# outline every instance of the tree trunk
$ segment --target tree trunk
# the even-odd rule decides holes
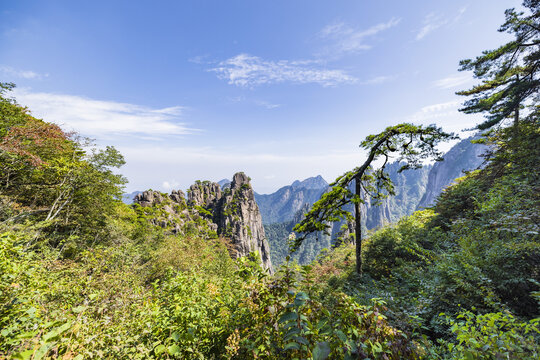
[[[359,200],[355,205],[355,231],[356,253],[356,270],[357,274],[362,275],[362,261],[361,257],[362,243],[361,216],[361,203]],[[360,184],[361,178],[359,175],[355,180],[355,192],[358,197],[362,196],[361,195],[361,186]]]
[[[520,106],[519,103],[514,112],[514,121],[513,128],[514,138],[517,139],[519,138],[519,110]]]
[[[519,129],[519,125],[520,107],[520,101],[518,101],[518,103],[515,109],[514,114],[514,130],[513,128],[515,138],[518,138],[519,134],[518,133]],[[517,76],[517,82],[519,82],[520,81],[519,74]]]

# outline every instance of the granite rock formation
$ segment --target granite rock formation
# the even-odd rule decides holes
[[[464,175],[465,171],[470,171],[481,167],[484,162],[484,158],[481,155],[485,153],[488,149],[487,145],[475,144],[470,141],[478,137],[461,140],[444,155],[444,160],[433,165],[429,174],[425,192],[418,205],[417,209],[425,208],[434,205],[436,199],[443,190],[448,186],[452,184],[455,179]]]
[[[137,204],[146,209],[151,216],[149,216],[151,223],[162,228],[170,233],[177,234],[185,233],[190,228],[196,227],[201,231],[205,229],[216,232],[217,230],[217,225],[206,219],[193,209],[191,209],[187,206],[184,193],[180,190],[173,190],[170,195],[165,194],[152,190],[148,190],[137,194],[134,198],[134,204]]]
[[[161,227],[170,233],[184,233],[195,228],[200,232],[208,231],[212,232],[230,239],[232,244],[231,255],[236,258],[248,255],[252,252],[258,252],[263,267],[273,272],[269,248],[260,213],[249,178],[242,172],[235,174],[231,182],[226,184],[224,189],[217,183],[206,181],[198,181],[189,188],[187,201],[183,192],[179,190],[173,190],[170,195],[163,194],[157,191],[149,190],[136,195],[133,202],[144,208],[153,224]]]
[[[234,257],[246,256],[251,252],[258,251],[263,267],[272,271],[269,246],[265,234],[261,216],[249,179],[244,173],[240,172],[234,175],[229,187],[222,191],[218,183],[208,182],[199,182],[191,186],[188,195],[188,205],[201,207],[211,213],[212,220],[217,226],[217,233],[230,239],[234,247]]]

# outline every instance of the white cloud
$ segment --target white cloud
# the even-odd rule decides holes
[[[249,99],[242,95],[243,96],[237,96],[228,98],[229,101],[235,103],[242,103],[253,104],[257,106],[262,107],[269,110],[278,108],[282,106],[282,104],[276,104],[265,100]]]
[[[257,105],[265,108],[271,110],[271,109],[275,109],[281,107],[281,104],[277,104],[271,103],[267,101],[261,100],[256,100],[255,103]]]
[[[429,13],[431,14],[426,15],[423,21],[423,26],[418,32],[416,36],[416,40],[418,41],[422,39],[430,33],[444,25],[448,24],[448,20],[444,20],[438,15],[434,13]]]
[[[394,76],[379,76],[363,81],[361,81],[360,84],[365,85],[374,85],[378,84],[385,83],[394,79]]]
[[[97,100],[79,96],[60,94],[33,92],[23,89],[15,89],[13,94],[19,103],[30,108],[34,116],[59,124],[68,130],[74,130],[84,135],[104,139],[119,135],[143,137],[147,139],[155,139],[167,135],[179,135],[188,134],[196,130],[187,128],[184,124],[177,122],[182,113],[183,107],[178,106],[156,109],[133,104],[110,101]]]
[[[444,130],[460,134],[466,134],[465,130],[473,128],[477,124],[483,121],[482,115],[478,114],[465,114],[459,111],[462,106],[462,101],[458,100],[457,100],[429,105],[423,107],[413,114],[405,118],[405,121],[414,123],[427,125],[436,123],[438,127],[441,126]]]
[[[387,22],[377,24],[367,29],[362,30],[354,28],[342,22],[331,24],[326,26],[320,31],[319,36],[324,39],[330,40],[334,43],[327,47],[324,52],[325,55],[338,56],[348,53],[353,53],[370,49],[372,46],[366,43],[366,38],[373,36],[383,31],[393,27],[399,24],[400,20],[399,18],[392,18]]]
[[[454,19],[453,21],[456,22],[460,20],[465,12],[467,11],[468,7],[468,5],[461,7],[458,12],[458,14]]]
[[[449,112],[452,113],[457,109],[461,102],[456,100],[457,101],[452,101],[425,106],[420,109],[414,116],[421,119],[434,116],[439,117],[448,114]]]
[[[327,69],[326,62],[319,59],[295,60],[267,60],[246,53],[242,53],[219,63],[208,71],[215,72],[220,79],[225,80],[230,84],[242,87],[254,87],[260,85],[282,83],[288,82],[301,84],[314,83],[326,87],[355,83],[359,80],[342,69]],[[371,45],[365,43],[365,39],[397,25],[401,20],[397,18],[392,18],[387,22],[378,24],[363,30],[355,29],[342,22],[329,25],[323,28],[319,33],[319,37],[329,42],[324,51],[324,56],[337,57],[345,54],[369,49]],[[359,83],[364,84],[376,84],[387,81],[390,77],[378,77]]]
[[[319,84],[326,87],[347,83],[353,83],[358,80],[342,70],[334,69],[326,69],[318,61],[310,60],[301,60],[297,61],[285,60],[276,61],[264,60],[259,57],[246,54],[240,54],[219,63],[218,66],[208,70],[216,73],[219,78],[228,81],[229,84],[244,87],[253,87],[259,85],[289,82],[302,84],[313,83]]]
[[[465,73],[460,74],[452,75],[438,80],[433,83],[434,86],[443,89],[448,89],[462,86],[469,83],[473,80],[469,74]]]
[[[162,186],[163,189],[170,191],[170,190],[178,188],[179,184],[180,185],[177,181],[173,180],[174,181],[163,181]]]
[[[423,25],[417,33],[416,38],[417,41],[421,40],[425,37],[430,33],[443,26],[458,22],[466,11],[468,6],[464,6],[459,9],[457,15],[452,19],[444,18],[440,15],[435,13],[431,13],[425,16],[423,20]]]
[[[0,65],[0,73],[1,73],[5,76],[28,79],[41,79],[49,76],[49,74],[42,74],[29,70],[22,70],[16,69],[12,67],[3,65]]]

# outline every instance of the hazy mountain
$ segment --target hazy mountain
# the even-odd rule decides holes
[[[437,197],[445,187],[453,183],[454,180],[464,175],[464,172],[476,169],[482,165],[484,161],[482,156],[489,148],[485,145],[471,143],[470,141],[479,137],[472,137],[463,140],[458,143],[447,152],[444,156],[444,161],[435,163],[429,174],[425,192],[416,209],[428,207],[434,204]]]
[[[291,220],[299,209],[306,203],[310,205],[320,198],[321,194],[328,188],[328,184],[319,174],[318,176],[309,178],[302,181],[297,180],[290,185],[283,187],[271,194],[259,194],[255,193],[255,198],[261,212],[264,224],[278,223]]]
[[[284,187],[272,194],[255,196],[259,205],[265,226],[265,231],[270,245],[273,264],[278,265],[283,262],[288,251],[286,241],[294,226],[314,202],[318,200],[323,193],[329,189],[329,185],[320,175],[301,181],[296,181],[292,184]],[[362,206],[363,220],[363,228],[372,229],[397,220],[403,216],[411,214],[416,208],[425,190],[430,166],[415,170],[407,170],[398,174],[400,166],[397,162],[387,166],[389,174],[395,185],[395,196],[384,199],[381,205],[375,206],[368,201]],[[324,248],[330,247],[334,238],[338,235],[343,224],[337,223],[332,228],[332,237],[320,233],[309,236],[298,251],[292,258],[303,264],[311,262],[320,252]],[[352,211],[352,205],[348,210]]]
[[[230,187],[231,181],[228,179],[223,179],[217,182],[217,184],[219,184],[222,190],[223,189],[229,187]]]
[[[135,192],[123,194],[122,197],[122,201],[126,204],[132,204],[134,201],[135,196],[142,194],[142,191],[133,191]]]

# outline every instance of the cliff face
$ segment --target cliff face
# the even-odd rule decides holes
[[[419,209],[434,205],[436,199],[443,189],[451,184],[455,179],[464,175],[464,171],[468,171],[473,170],[481,166],[484,160],[481,156],[487,150],[487,146],[478,144],[470,143],[475,138],[468,138],[460,142],[450,149],[444,156],[444,160],[435,164],[429,174],[425,192],[417,207]]]
[[[155,225],[163,228],[173,233],[183,233],[187,230],[195,228],[203,232],[209,230],[215,234],[221,235],[230,239],[233,245],[232,256],[237,257],[245,256],[254,251],[259,253],[262,266],[272,272],[272,266],[269,247],[263,227],[261,215],[248,177],[243,173],[236,173],[231,183],[223,190],[218,183],[206,181],[199,181],[189,188],[187,202],[183,192],[173,190],[170,195],[151,190],[145,191],[136,195],[134,202],[144,208],[148,208],[150,221]]]
[[[215,220],[218,225],[218,231],[231,238],[235,246],[239,256],[244,256],[253,251],[258,251],[260,255],[262,264],[266,268],[271,269],[270,251],[264,230],[261,214],[255,199],[253,190],[250,184],[249,179],[243,172],[235,174],[228,190],[224,192],[215,215]]]
[[[245,174],[240,172],[234,175],[233,180],[223,192],[218,183],[206,182],[200,182],[191,186],[188,195],[188,204],[202,207],[211,213],[213,223],[217,225],[218,234],[230,238],[234,246],[234,257],[245,256],[256,250],[259,254],[263,267],[272,271],[272,266],[270,258],[270,251],[262,223],[262,219],[249,179]]]

